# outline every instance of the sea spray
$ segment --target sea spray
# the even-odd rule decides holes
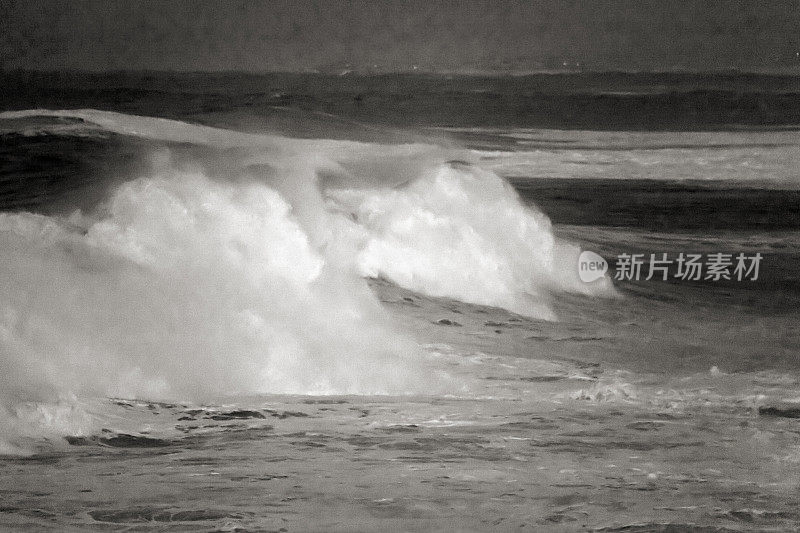
[[[419,178],[400,187],[389,189],[332,190],[328,192],[333,207],[353,213],[355,232],[361,235],[362,244],[357,260],[362,276],[383,276],[406,288],[433,296],[448,297],[471,303],[501,307],[533,318],[556,319],[549,304],[553,294],[565,291],[590,294],[611,295],[615,291],[606,277],[593,287],[580,281],[576,267],[579,248],[554,238],[549,218],[534,208],[523,205],[513,188],[495,174],[459,162],[443,164],[426,169]]]
[[[314,247],[286,201],[274,190],[258,182],[245,186],[212,181],[203,175],[176,173],[138,179],[121,186],[99,216],[75,214],[66,221],[27,213],[0,215],[0,246],[5,251],[0,260],[0,352],[2,356],[2,400],[5,419],[20,417],[19,406],[32,401],[53,407],[73,395],[114,396],[156,399],[198,399],[245,393],[352,394],[399,394],[436,390],[436,379],[420,363],[421,351],[410,337],[396,330],[363,279],[325,259],[324,252]],[[20,436],[19,423],[3,429]]]
[[[385,146],[341,141],[310,141],[241,133],[165,120],[90,111],[0,113],[0,119],[43,115],[72,116],[84,120],[64,134],[83,134],[89,128],[147,139],[156,143],[149,170],[109,190],[102,205],[64,217],[25,213],[0,213],[0,381],[5,450],[16,450],[15,438],[86,431],[87,418],[74,409],[76,395],[199,400],[233,394],[272,393],[323,394],[382,394],[433,393],[460,390],[462,386],[435,368],[409,332],[399,331],[362,276],[383,276],[413,291],[505,308],[534,317],[555,319],[548,300],[561,290],[605,295],[613,290],[609,284],[582,285],[574,265],[579,249],[554,238],[546,215],[523,205],[511,187],[496,175],[477,169],[467,161],[449,162],[450,150],[418,145]],[[197,160],[173,157],[185,144],[199,148]],[[58,416],[33,416],[38,411]]]

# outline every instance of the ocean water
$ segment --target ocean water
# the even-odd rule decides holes
[[[627,531],[796,529],[800,462],[800,337],[798,333],[800,186],[794,78],[595,75],[513,78],[141,75],[7,74],[0,123],[0,456],[3,527],[66,530],[125,528],[140,530],[584,530]],[[758,279],[680,280],[672,264],[668,279],[615,279],[621,254],[762,254]],[[606,275],[588,284],[579,278],[578,259],[582,250],[594,251],[610,263]]]

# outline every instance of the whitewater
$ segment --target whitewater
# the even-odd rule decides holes
[[[659,531],[713,526],[735,530],[792,530],[799,521],[795,488],[800,456],[795,419],[800,403],[796,206],[796,141],[794,132],[598,132],[503,128],[462,131],[444,128],[392,142],[352,126],[359,141],[266,133],[214,114],[177,119],[109,111],[33,109],[0,113],[4,173],[0,185],[0,488],[6,499],[0,512],[1,527],[64,530],[135,528],[146,530],[543,530]],[[613,257],[629,253],[763,253],[762,276],[753,283],[613,280]],[[611,262],[607,275],[589,284],[579,279],[576,260],[587,249]]]
[[[547,300],[562,291],[611,296],[614,290],[607,279],[588,285],[579,281],[575,267],[579,248],[554,238],[547,216],[523,204],[506,181],[463,160],[463,154],[429,145],[384,146],[343,141],[308,141],[230,131],[167,120],[91,110],[59,112],[33,111],[0,113],[0,121],[22,121],[22,135],[124,135],[161,143],[147,154],[149,169],[109,191],[107,199],[88,212],[74,210],[60,217],[22,212],[0,214],[2,247],[0,301],[4,423],[6,448],[20,446],[13,435],[34,435],[40,428],[19,428],[20,405],[57,405],[62,413],[73,396],[93,396],[195,401],[227,395],[263,393],[320,394],[406,394],[424,391],[457,392],[465,387],[431,366],[413,334],[394,326],[363,278],[382,278],[420,294],[503,308],[532,318],[556,319]],[[198,162],[174,162],[168,143],[190,144],[204,149],[206,158],[225,151],[224,173],[214,175]],[[25,131],[25,119],[71,119],[67,129],[57,123]],[[41,430],[81,432],[84,426],[71,427],[56,415],[50,429],[48,416]]]

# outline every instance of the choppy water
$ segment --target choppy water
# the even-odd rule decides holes
[[[171,101],[171,92],[134,94],[117,91],[129,114],[95,110],[5,112],[0,117],[2,172],[0,179],[0,321],[2,481],[1,525],[42,529],[236,530],[433,530],[795,530],[800,416],[797,145],[793,131],[627,133],[499,127],[454,129],[433,119],[413,132],[350,113],[327,116],[299,108],[304,140],[265,132],[263,117],[240,99],[209,111]],[[611,281],[619,253],[763,253],[760,275],[756,281]],[[591,285],[579,281],[576,256],[581,249],[596,251],[612,264],[609,276]],[[97,98],[66,90],[77,100]]]

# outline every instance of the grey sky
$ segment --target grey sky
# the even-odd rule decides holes
[[[318,68],[337,69],[349,63],[360,69],[374,65],[386,70],[409,70],[415,65],[426,70],[534,70],[556,67],[564,62],[592,69],[711,70],[732,68],[800,73],[800,1],[651,1],[565,0],[541,1],[330,1],[310,0],[284,1],[170,1],[0,0],[0,66],[45,69],[76,68],[97,70],[122,69],[195,70],[300,70]]]

